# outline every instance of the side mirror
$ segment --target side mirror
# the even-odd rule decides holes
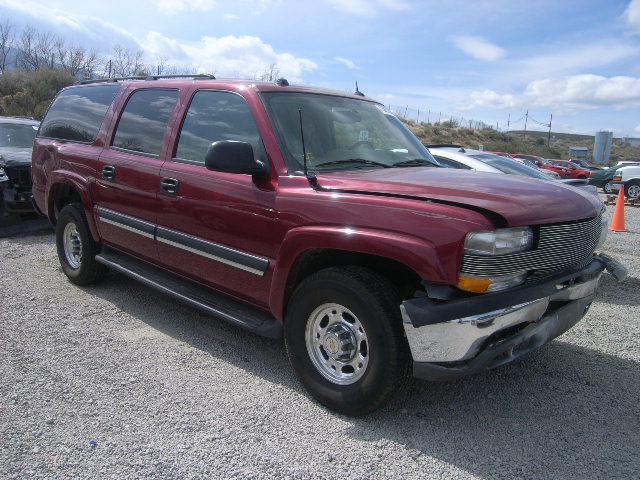
[[[253,175],[266,175],[268,172],[268,167],[262,162],[255,159],[252,145],[246,142],[226,140],[214,142],[208,149],[205,158],[205,165],[207,169],[220,172]]]

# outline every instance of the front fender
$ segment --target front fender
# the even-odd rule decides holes
[[[442,263],[434,245],[427,240],[409,235],[367,229],[349,228],[334,226],[310,226],[291,229],[284,238],[277,255],[270,295],[270,310],[279,319],[284,319],[286,288],[292,268],[298,259],[307,251],[321,249],[339,250],[372,255],[392,259],[409,267],[424,279],[437,282],[455,282],[455,269],[448,271]]]

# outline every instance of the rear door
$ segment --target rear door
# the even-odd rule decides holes
[[[109,144],[100,157],[100,168],[97,174],[94,197],[97,208],[98,228],[104,242],[146,259],[157,259],[157,251],[154,237],[157,206],[157,195],[160,184],[160,171],[166,149],[167,127],[179,95],[178,89],[160,88],[144,88],[131,91]]]

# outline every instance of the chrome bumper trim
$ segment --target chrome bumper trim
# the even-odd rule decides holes
[[[557,292],[543,298],[480,314],[439,323],[414,327],[403,305],[401,310],[405,332],[415,362],[452,362],[469,360],[478,354],[486,340],[492,335],[505,329],[538,321],[553,313],[547,311],[551,301],[572,302],[594,295],[597,289],[600,274],[584,282],[561,288]]]

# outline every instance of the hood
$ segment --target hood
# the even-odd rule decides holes
[[[516,226],[563,222],[594,217],[601,211],[602,203],[593,195],[554,181],[537,180],[513,175],[442,168],[394,168],[392,169],[358,170],[346,172],[317,173],[318,183],[323,189],[405,196],[470,206],[494,212],[505,218],[509,225]]]
[[[0,165],[13,166],[22,166],[31,164],[32,148],[4,147],[0,147]]]

